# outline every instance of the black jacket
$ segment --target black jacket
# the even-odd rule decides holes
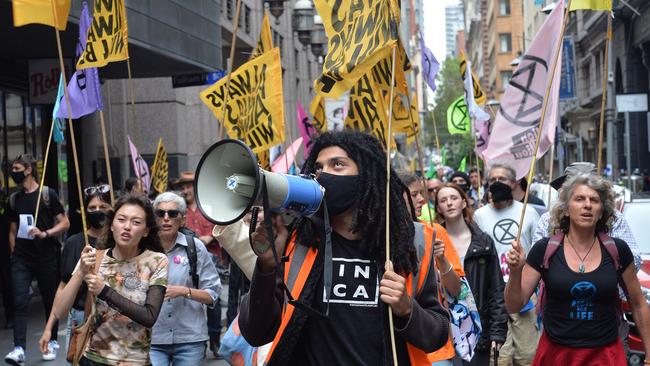
[[[477,347],[481,349],[488,349],[493,341],[503,344],[506,340],[508,315],[504,304],[504,292],[505,286],[500,268],[499,258],[492,238],[478,228],[475,224],[470,224],[471,242],[464,259],[464,271],[471,288],[480,316],[482,328],[482,334]]]

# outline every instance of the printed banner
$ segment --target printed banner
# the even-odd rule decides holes
[[[64,135],[63,131],[65,122],[56,116],[61,108],[61,102],[63,102],[64,94],[64,82],[63,73],[61,73],[60,76],[57,96],[53,110],[52,122],[53,124],[53,139],[55,143],[60,143],[64,141]]]
[[[612,0],[572,0],[570,9],[568,10],[572,11],[580,9],[599,10],[607,10],[612,11]]]
[[[282,72],[279,49],[275,48],[249,61],[233,72],[229,86],[227,103],[224,116],[224,107],[226,80],[222,79],[200,93],[200,98],[212,111],[216,117],[227,129],[228,135],[232,138],[242,140],[256,153],[261,152],[276,144],[284,142],[284,106],[282,86]]]
[[[136,176],[141,182],[144,191],[148,194],[151,183],[151,177],[147,163],[144,160],[139,153],[136,147],[133,143],[129,135],[127,135],[132,161],[133,166]]]
[[[124,0],[95,0],[92,25],[88,30],[85,50],[77,62],[77,69],[83,69],[91,67],[101,67],[106,65],[110,62],[120,61],[128,59],[128,30]]]
[[[484,105],[486,102],[486,95],[483,91],[480,85],[480,79],[475,75],[473,71],[471,71],[472,77],[473,93],[476,104],[480,105]],[[465,74],[467,67],[467,61],[463,52],[460,52],[460,68],[461,78],[465,80]]]
[[[54,1],[56,9],[56,29],[64,31],[66,28],[71,4],[70,0],[13,0],[12,2],[13,12],[13,18],[14,26],[17,27],[29,24],[42,24],[54,27],[55,25],[54,11],[52,3]]]
[[[337,98],[324,98],[324,103],[325,113],[327,124],[327,131],[333,131],[342,130],[344,126],[345,119],[349,109],[349,99],[350,93],[346,92]]]
[[[537,138],[541,138],[537,158],[542,157],[554,141],[558,106],[562,55],[561,48],[558,56],[558,64],[553,76],[551,70],[559,43],[565,5],[561,0],[543,24],[514,73],[501,101],[500,109],[496,117],[487,149],[482,154],[487,163],[497,162],[510,164],[516,170],[518,179],[523,177],[528,173]],[[546,92],[551,82],[543,129],[537,137]]]
[[[386,146],[386,138],[388,131],[388,116],[386,104],[379,88],[372,77],[368,75],[364,75],[359,79],[357,83],[350,92],[350,100],[348,116],[345,121],[345,127],[368,133],[378,138],[383,145]]]
[[[169,179],[169,171],[168,156],[165,148],[163,144],[163,140],[164,139],[160,138],[158,144],[156,153],[152,167],[151,172],[151,188],[155,190],[156,192],[161,193],[166,191]]]
[[[341,94],[355,86],[361,76],[368,73],[371,67],[391,53],[391,47],[397,42],[400,11],[396,0],[316,0],[314,4],[323,21],[328,38],[328,52],[324,59],[323,66],[323,74],[314,82],[314,90],[321,95],[332,98],[338,98]]]
[[[316,94],[310,105],[310,112],[313,117],[312,125],[317,134],[327,131],[327,122],[325,112],[324,98],[320,95]]]
[[[450,134],[468,134],[471,130],[471,122],[469,116],[468,108],[464,96],[461,96],[449,105],[447,112],[447,122],[448,130]]]
[[[67,86],[68,95],[70,102],[71,114],[71,118],[76,119],[89,114],[93,113],[97,110],[103,109],[103,102],[101,96],[99,77],[97,68],[92,67],[75,71]],[[86,35],[91,23],[91,19],[88,13],[87,2],[82,2],[82,10],[80,15],[79,32],[79,39],[77,45],[77,57],[80,57],[84,50],[86,45]],[[68,118],[68,112],[67,107],[65,106],[59,109],[56,116],[60,118]]]
[[[422,55],[422,74],[423,78],[432,91],[436,90],[435,78],[440,69],[440,65],[429,48],[426,47],[423,36],[420,34],[420,43]]]
[[[269,16],[268,12],[265,10],[261,28],[259,39],[256,47],[251,54],[250,59],[252,59],[261,55],[264,53],[273,49],[273,42],[270,25]]]

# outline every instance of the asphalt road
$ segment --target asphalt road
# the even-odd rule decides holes
[[[57,359],[53,361],[43,361],[38,346],[38,341],[45,323],[45,318],[42,304],[40,296],[33,296],[29,310],[29,320],[27,330],[27,344],[26,365],[59,366],[67,365],[65,358],[66,349],[64,345],[66,337],[65,328],[65,320],[59,328],[58,339],[62,347],[59,351]],[[4,311],[0,308],[0,365],[4,363],[4,356],[13,349],[13,330],[4,328],[5,321],[4,316]],[[218,366],[225,366],[229,364],[222,360],[215,360],[211,352],[208,352],[208,357],[203,365]],[[222,293],[222,316],[225,318],[227,298],[227,284],[225,284]]]

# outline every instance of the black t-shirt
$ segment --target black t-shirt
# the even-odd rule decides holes
[[[361,365],[374,366],[383,364],[383,353],[382,318],[380,310],[378,271],[376,261],[370,260],[369,250],[363,241],[350,241],[332,232],[333,276],[328,319],[323,319],[313,316],[309,317],[303,334],[305,338],[302,343],[305,347],[304,359],[297,363],[303,365]],[[327,304],[323,301],[325,292],[322,277],[317,286],[322,291],[317,291],[313,307],[324,312]]]
[[[60,278],[62,282],[67,283],[70,281],[73,272],[79,260],[84,247],[83,233],[77,233],[77,234],[70,236],[65,242],[62,252],[60,270]],[[85,282],[83,282],[77,294],[73,307],[78,310],[84,310],[84,308],[87,292],[87,286]],[[89,235],[88,239],[91,246],[95,247],[98,239]]]
[[[617,340],[620,317],[618,310],[618,281],[612,258],[602,244],[600,244],[602,256],[600,265],[593,271],[586,273],[574,272],[568,267],[562,245],[549,260],[549,270],[542,270],[543,258],[549,239],[545,238],[533,245],[527,257],[527,263],[541,274],[546,289],[543,316],[544,330],[552,341],[569,347],[594,348],[608,345]],[[622,240],[614,239],[618,250],[620,263],[622,267],[621,274],[633,261],[633,256],[627,244]]]
[[[14,251],[14,255],[33,262],[38,262],[47,261],[58,258],[60,254],[60,244],[56,238],[50,237],[43,239],[36,238],[32,239],[25,239],[16,237]],[[55,217],[60,214],[64,214],[64,209],[59,200],[58,196],[53,189],[48,189],[48,199],[50,204],[46,204],[42,198],[39,208],[38,222],[35,225],[42,231],[52,228],[55,223]],[[18,229],[20,229],[20,215],[30,215],[35,216],[36,203],[39,191],[38,189],[28,194],[21,190],[16,193],[15,200],[15,206],[10,209],[10,221],[16,224]]]

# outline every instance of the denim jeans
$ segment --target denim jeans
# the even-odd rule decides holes
[[[202,364],[205,357],[206,344],[205,340],[200,342],[184,343],[165,345],[151,345],[150,355],[152,366],[194,366]]]
[[[59,265],[58,260],[34,263],[25,260],[19,257],[13,256],[11,270],[15,297],[14,300],[15,309],[14,340],[14,345],[26,348],[26,338],[28,315],[28,309],[31,298],[30,289],[32,280],[36,278],[43,301],[45,316],[47,320],[51,311],[54,298],[59,282]],[[51,333],[52,335],[51,340],[57,340],[58,326],[58,322],[54,322]]]
[[[72,308],[69,313],[67,318],[66,337],[66,353],[69,346],[73,328],[77,326],[82,325],[84,321],[84,310],[79,310]]]

